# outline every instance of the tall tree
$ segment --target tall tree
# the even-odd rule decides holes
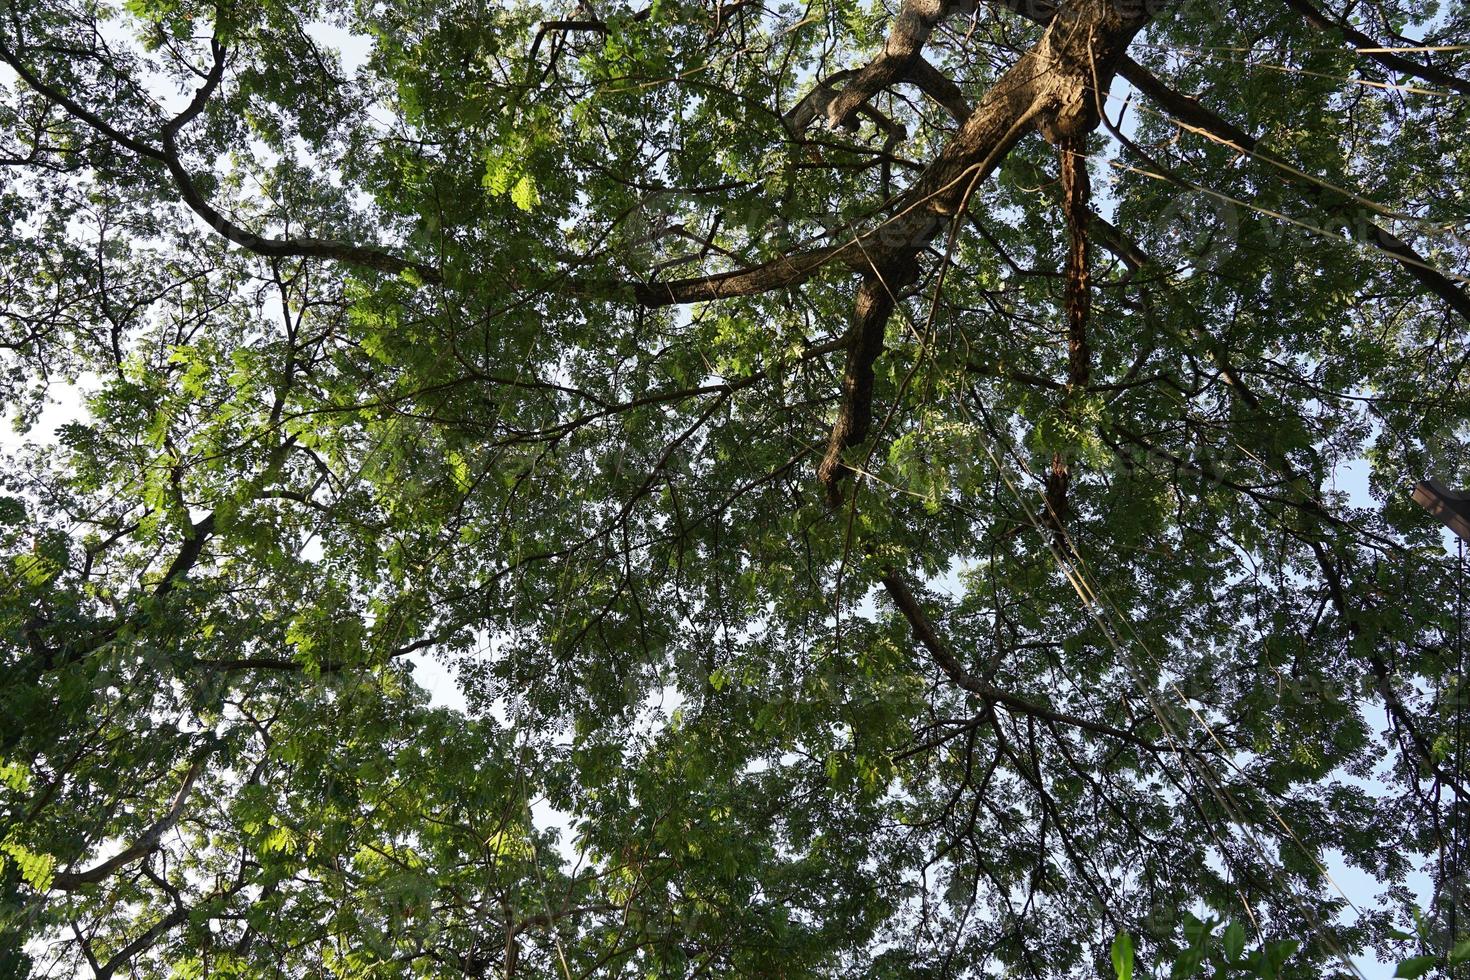
[[[0,922],[3,970],[45,976],[1095,976],[1126,931],[1142,964],[1190,961],[1192,912],[1239,920],[1298,977],[1348,976],[1351,955],[1444,954],[1470,927],[1454,874],[1470,832],[1454,569],[1405,491],[1417,477],[1466,475],[1470,136],[1470,8],[1463,3],[1155,0],[588,2],[231,0],[0,0],[0,394],[23,430],[70,381],[87,391],[82,418],[16,451],[0,481]],[[452,668],[466,709],[432,707],[411,666],[429,657]],[[1340,860],[1382,884],[1379,902],[1347,903],[1324,869]],[[1416,870],[1434,890],[1418,948],[1404,936]],[[1346,472],[1366,474],[1374,505],[1337,489]]]

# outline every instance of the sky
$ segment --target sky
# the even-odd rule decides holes
[[[0,455],[13,452],[27,442],[39,445],[55,444],[57,428],[69,422],[85,420],[87,412],[81,401],[91,386],[84,377],[76,386],[64,385],[53,388],[47,406],[34,426],[23,435],[15,432],[13,412],[7,413],[0,423]],[[414,678],[428,693],[434,705],[461,711],[466,710],[466,701],[451,667],[427,652],[411,655]],[[1355,905],[1365,908],[1376,905],[1375,897],[1382,887],[1370,875],[1346,865],[1340,858],[1332,857],[1327,862],[1328,870],[1345,896]],[[1334,473],[1335,488],[1345,493],[1354,507],[1378,508],[1368,489],[1368,462],[1360,459],[1337,467]],[[536,824],[543,829],[555,828],[559,832],[565,857],[575,860],[575,854],[569,849],[573,835],[569,816],[555,810],[542,800],[532,806]],[[1389,980],[1394,972],[1391,965],[1359,957],[1356,962],[1366,980]],[[1428,878],[1420,873],[1410,878],[1408,884],[1420,897],[1421,904],[1427,904],[1431,888]],[[1453,536],[1445,530],[1446,549],[1452,548]]]
[[[23,435],[15,430],[11,411],[0,422],[0,455],[11,453],[26,442],[44,445],[53,443],[58,426],[86,418],[81,399],[90,386],[85,377],[75,386],[62,385],[52,389],[49,403],[36,425]],[[452,669],[428,654],[415,654],[411,659],[415,678],[436,705],[463,711],[467,705]],[[315,24],[310,30],[316,40],[341,52],[344,68],[352,74],[368,57],[368,40],[327,24]],[[1368,461],[1360,459],[1336,467],[1333,478],[1336,489],[1345,493],[1352,506],[1376,509],[1379,505],[1368,491]],[[1369,876],[1345,865],[1341,860],[1331,860],[1328,869],[1344,893],[1356,906],[1371,907],[1381,886]],[[538,825],[560,829],[564,848],[570,845],[569,819],[542,803],[533,807]],[[1362,958],[1356,962],[1366,980],[1387,980],[1393,975],[1391,966]],[[1419,874],[1408,883],[1426,902],[1429,897],[1429,881]],[[1453,536],[1445,531],[1446,548],[1452,548]],[[1108,205],[1105,192],[1101,197],[1104,208]]]

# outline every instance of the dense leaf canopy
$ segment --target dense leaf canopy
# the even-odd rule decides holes
[[[1465,800],[1452,561],[1407,490],[1419,477],[1462,478],[1470,407],[1470,227],[1470,7],[1459,0],[1267,0],[1247,5],[1131,0],[656,0],[490,4],[481,0],[0,0],[0,397],[23,433],[66,390],[86,392],[77,420],[19,441],[0,479],[0,973],[45,976],[1097,976],[1125,931],[1141,965],[1187,960],[1197,916],[1236,920],[1289,977],[1346,976],[1345,956],[1444,955],[1455,927],[1456,799]],[[464,710],[431,703],[413,665],[445,663]],[[1349,905],[1324,872],[1333,863],[1380,884]],[[1423,937],[1406,938],[1414,881],[1426,882]]]

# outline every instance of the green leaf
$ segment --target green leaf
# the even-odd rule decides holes
[[[1203,950],[1195,948],[1190,948],[1181,953],[1170,971],[1171,980],[1187,980],[1197,974],[1203,964],[1204,956]]]
[[[1134,948],[1131,935],[1125,931],[1118,934],[1111,947],[1111,958],[1116,980],[1132,980],[1134,972]]]
[[[23,880],[38,892],[47,892],[54,877],[55,857],[49,854],[37,853],[14,841],[6,841],[0,844],[0,852],[7,854],[14,860]]]
[[[17,793],[28,793],[30,789],[30,769],[25,763],[0,760],[0,782],[7,786]]]
[[[1281,968],[1300,946],[1300,942],[1296,940],[1277,940],[1265,944],[1263,952],[1266,962],[1274,975],[1279,972]]]
[[[1224,952],[1228,960],[1233,962],[1239,959],[1243,950],[1245,941],[1245,930],[1239,922],[1232,922],[1223,933],[1222,940]]]
[[[522,174],[511,188],[510,195],[512,202],[523,211],[530,212],[540,203],[541,197],[535,179],[528,174]]]
[[[1440,959],[1436,956],[1428,955],[1414,957],[1403,961],[1398,966],[1394,974],[1394,978],[1403,978],[1403,980],[1413,980],[1424,975],[1434,968]]]
[[[1197,949],[1202,948],[1208,941],[1217,921],[1213,918],[1206,920],[1202,920],[1191,914],[1186,912],[1183,927],[1184,934],[1191,948]]]

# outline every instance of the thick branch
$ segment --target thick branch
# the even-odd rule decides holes
[[[968,102],[959,86],[920,55],[909,66],[907,79],[946,110],[958,123],[963,124],[969,117],[971,110]]]
[[[170,891],[176,907],[151,927],[120,949],[103,965],[99,966],[89,957],[97,980],[109,980],[121,969],[131,964],[134,958],[150,949],[165,933],[188,921],[191,910],[180,902],[177,891],[169,888],[158,876],[149,874],[154,881]],[[207,897],[206,901],[213,899],[233,897],[245,887],[246,881],[243,875],[223,891]],[[265,895],[274,890],[274,883],[266,885]]]
[[[144,857],[157,848],[163,837],[179,820],[192,787],[202,772],[209,756],[215,749],[211,746],[198,755],[188,770],[167,812],[144,832],[133,844],[112,858],[84,871],[56,873],[52,882],[52,888],[62,891],[70,891],[101,881],[117,870]]]
[[[162,597],[173,591],[187,576],[200,559],[205,545],[214,532],[215,526],[215,514],[211,512],[196,524],[191,525],[189,534],[155,590],[155,597]]]
[[[1269,162],[1273,157],[1259,149],[1257,139],[1198,102],[1170,88],[1145,68],[1126,57],[1120,64],[1119,74],[1177,120],[1245,153]],[[1408,244],[1374,221],[1365,209],[1359,208],[1354,216],[1368,235],[1369,243],[1396,258],[1404,271],[1466,319],[1470,321],[1470,294],[1452,280],[1436,270]],[[1309,201],[1322,207],[1335,203],[1332,199],[1340,195],[1296,175],[1293,168],[1277,168],[1277,177],[1297,185]]]
[[[905,0],[887,38],[883,52],[856,73],[846,87],[826,105],[826,121],[829,128],[835,129],[850,125],[854,114],[874,95],[908,76],[934,29],[940,22],[956,11],[973,9],[973,3],[968,0]]]
[[[5,42],[4,35],[0,33],[0,60],[10,67],[25,84],[49,101],[63,108],[67,113],[96,131],[112,142],[142,157],[158,161],[162,161],[162,152],[146,142],[130,136],[113,127],[100,116],[59,90],[47,84],[26,65]]]
[[[1381,43],[1347,23],[1330,17],[1308,0],[1282,0],[1285,4],[1318,30],[1335,33],[1358,48],[1362,54],[1396,75],[1409,75],[1453,90],[1470,96],[1470,82],[1444,70],[1401,56],[1385,49]]]
[[[433,266],[408,260],[376,247],[333,240],[312,238],[269,238],[252,233],[230,219],[212,205],[198,189],[183,162],[175,140],[181,129],[200,114],[221,80],[226,49],[211,41],[214,61],[206,80],[183,112],[163,127],[158,136],[161,146],[121,132],[78,101],[43,81],[0,39],[0,60],[12,68],[29,87],[111,142],[147,160],[164,165],[186,204],[227,240],[263,257],[304,257],[333,259],[394,274],[412,270],[429,282],[440,282],[441,274]]]
[[[1089,265],[1088,230],[1090,215],[1090,182],[1086,161],[1086,140],[1079,136],[1064,141],[1059,148],[1063,205],[1068,235],[1068,248],[1065,266],[1065,304],[1067,319],[1068,349],[1068,385],[1079,392],[1090,382],[1091,354],[1087,331],[1091,307],[1091,291]]]
[[[1091,297],[1088,238],[1090,183],[1086,160],[1086,134],[1076,134],[1066,138],[1059,144],[1061,203],[1067,229],[1068,243],[1064,274],[1064,304],[1067,322],[1068,354],[1068,377],[1064,406],[1070,410],[1077,394],[1086,389],[1090,381],[1091,353],[1088,337]],[[1068,490],[1070,481],[1070,460],[1058,450],[1053,456],[1045,482],[1045,521],[1064,542],[1069,514]]]
[[[161,134],[170,139],[192,121],[201,113],[221,82],[226,61],[227,49],[213,37],[210,42],[212,57],[211,67],[205,78],[204,84],[198,89],[185,109],[163,127]]]
[[[1015,143],[1034,125],[1063,146],[1079,147],[1081,137],[1098,123],[1098,85],[1105,86],[1125,48],[1144,21],[1126,16],[1109,0],[1094,0],[1071,5],[1064,14],[1054,19],[1038,44],[1005,73],[966,120],[959,133],[909,191],[897,213],[874,233],[860,237],[837,254],[856,246],[866,274],[856,302],[854,339],[843,383],[843,401],[818,473],[830,505],[837,503],[840,481],[850,468],[841,463],[841,453],[866,438],[871,418],[873,368],[899,285],[917,278],[917,253],[962,206],[971,190],[984,180]],[[1089,358],[1084,340],[1071,359],[1084,364]],[[1071,296],[1085,323],[1085,299]],[[1074,163],[1082,166],[1080,153],[1073,153]],[[1081,215],[1087,213],[1084,193]]]
[[[105,965],[95,968],[96,980],[110,980],[119,969],[130,963],[135,956],[151,947],[160,936],[187,920],[188,916],[188,908],[176,908],[143,933],[135,938],[111,957]]]
[[[1059,125],[1074,128],[1096,98],[1088,96],[1092,78],[1106,84],[1123,49],[1148,15],[1108,0],[1080,0],[1055,19],[1040,43],[996,83],[930,168],[899,201],[892,216],[841,244],[796,253],[752,268],[664,283],[644,283],[561,280],[559,290],[574,295],[658,307],[756,294],[800,284],[834,261],[866,273],[876,252],[887,259],[896,251],[918,251],[937,231],[969,186],[984,180],[1014,144],[1039,120],[1051,133]],[[41,94],[117,145],[165,166],[185,203],[225,239],[263,257],[303,257],[340,261],[392,274],[412,271],[428,283],[443,282],[439,269],[370,245],[318,238],[273,238],[257,235],[225,216],[199,191],[175,141],[180,130],[199,113],[219,82],[215,69],[182,115],[163,128],[159,147],[118,131],[84,106],[44,83],[8,48],[0,45],[0,57]],[[921,60],[905,55],[934,12],[926,5],[895,28],[900,36],[887,51],[888,63],[918,70],[920,83],[954,113],[964,104]],[[849,95],[852,108],[836,110],[844,117],[863,103]],[[889,68],[877,68],[868,77],[885,78]],[[224,52],[215,46],[217,65]]]
[[[865,278],[857,293],[851,343],[842,383],[842,400],[824,457],[818,468],[818,477],[825,488],[829,504],[836,505],[841,481],[851,468],[842,462],[841,453],[867,439],[871,423],[875,362],[882,350],[886,324],[894,309],[897,293],[914,281],[918,274],[918,267],[912,256],[903,256],[880,271],[875,271]]]

